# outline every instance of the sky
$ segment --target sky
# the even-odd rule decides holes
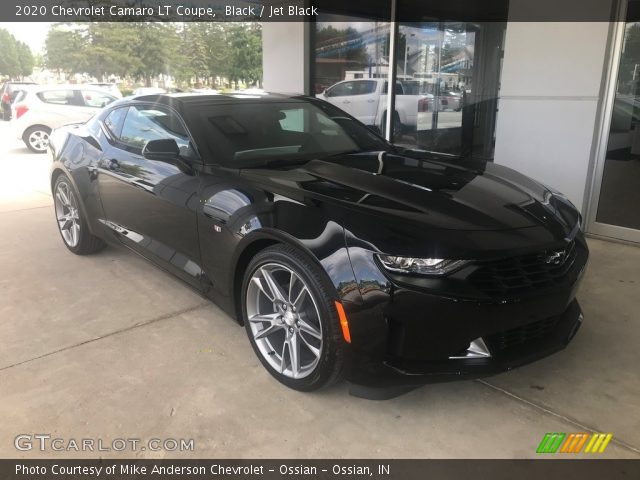
[[[9,23],[5,22],[0,22],[0,28],[3,28],[9,31],[16,39],[25,43],[31,48],[34,54],[42,53],[46,36],[52,24],[44,22],[13,22]]]

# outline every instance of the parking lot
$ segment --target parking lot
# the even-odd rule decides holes
[[[194,439],[194,452],[165,451],[99,452],[100,457],[334,458],[532,458],[545,432],[612,432],[613,439],[602,458],[640,458],[640,317],[640,248],[590,239],[592,258],[579,296],[585,313],[585,324],[569,347],[556,355],[520,369],[483,380],[430,385],[389,401],[369,401],[349,396],[346,382],[316,394],[303,394],[285,388],[271,378],[255,356],[242,329],[216,307],[178,281],[128,251],[111,248],[91,257],[77,257],[65,250],[56,228],[48,181],[49,156],[30,154],[21,142],[9,137],[7,122],[0,122],[0,257],[3,265],[0,271],[0,402],[5,416],[0,424],[0,458],[96,457],[96,452],[15,450],[14,438],[21,434],[45,434],[66,439],[98,438],[108,442],[116,438]]]

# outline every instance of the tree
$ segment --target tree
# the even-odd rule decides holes
[[[185,23],[183,27],[179,33],[180,37],[180,54],[176,58],[172,66],[172,73],[180,81],[187,82],[195,77],[197,83],[204,77],[209,77],[208,58],[209,60],[208,33],[208,23]]]
[[[0,29],[0,45],[3,45],[0,49],[0,74],[12,77],[22,77],[31,75],[35,64],[34,56],[27,44],[16,40],[14,36],[5,29]]]
[[[17,51],[14,39],[10,33],[4,29],[0,29],[0,44],[4,46],[0,50],[0,74],[6,75],[12,77],[18,74],[19,68],[19,63]]]
[[[24,43],[19,41],[15,43],[18,57],[19,65],[19,75],[24,77],[32,74],[35,64],[35,59],[33,54],[30,48]]]
[[[85,46],[82,54],[84,58],[82,64],[86,72],[95,77],[101,79],[113,74],[123,76],[139,69],[142,63],[135,51],[135,45],[139,41],[131,23],[113,23],[97,22],[91,24],[87,27]]]
[[[137,65],[129,73],[138,78],[144,80],[147,85],[151,84],[151,79],[161,74],[168,74],[171,69],[172,59],[179,54],[175,47],[180,42],[175,25],[158,22],[146,22],[144,23],[130,23],[126,24],[132,29],[131,57],[137,60]]]
[[[194,80],[198,84],[205,84],[214,85],[217,77],[222,77],[227,75],[229,71],[229,63],[232,56],[228,41],[228,33],[229,25],[217,22],[191,22],[185,24],[177,31],[180,38],[177,54],[173,56],[171,64],[171,73],[178,81],[189,83]]]
[[[226,24],[214,22],[180,24],[156,22],[121,22],[117,23],[95,22],[83,24],[57,24],[49,31],[46,41],[45,64],[49,68],[70,73],[87,73],[97,78],[103,78],[114,75],[142,80],[148,85],[159,75],[171,75],[179,81],[189,83],[193,81],[213,84],[217,76],[231,79],[236,85],[240,82],[255,84],[262,79],[262,49],[261,26],[255,23],[239,24]]]
[[[258,82],[262,79],[262,46],[261,29],[259,25],[253,23],[251,24],[228,24],[227,41],[230,56],[226,76],[238,86],[238,82],[242,80],[249,84],[254,84]]]
[[[82,72],[86,69],[85,46],[85,39],[86,35],[82,28],[77,28],[70,24],[56,24],[48,32],[45,42],[45,64],[50,69],[68,73]]]

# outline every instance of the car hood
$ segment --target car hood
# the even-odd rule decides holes
[[[307,195],[316,195],[334,200],[367,213],[426,224],[432,228],[455,230],[495,231],[544,226],[558,236],[566,236],[579,220],[579,214],[569,202],[528,177],[503,166],[485,162],[475,162],[429,158],[425,153],[413,152],[398,154],[383,152],[338,156],[322,160],[313,160],[293,169],[251,171],[250,175],[281,186],[287,185]]]

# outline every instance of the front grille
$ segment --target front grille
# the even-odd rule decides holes
[[[558,320],[556,316],[547,319],[535,322],[519,327],[495,334],[487,336],[487,341],[492,352],[501,351],[539,340],[543,339],[552,333]]]
[[[545,251],[481,264],[479,268],[469,276],[469,280],[477,288],[489,296],[510,297],[516,295],[547,289],[564,283],[575,262],[577,254],[576,244],[573,240],[564,250]]]

